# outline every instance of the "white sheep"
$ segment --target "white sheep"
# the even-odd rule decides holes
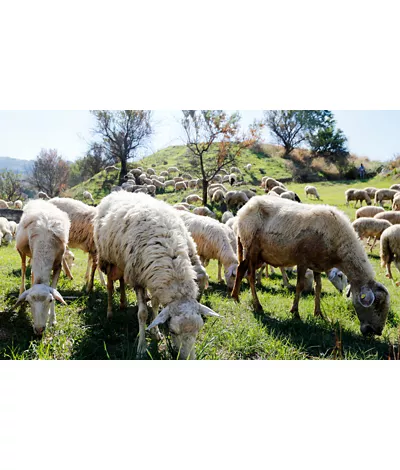
[[[373,217],[376,219],[383,219],[389,221],[392,225],[399,224],[400,224],[400,212],[396,211],[386,211],[378,213]]]
[[[198,216],[194,214],[183,211],[179,213],[197,246],[197,251],[204,266],[206,266],[211,259],[216,259],[221,262],[224,268],[226,284],[230,290],[233,288],[237,265],[237,257],[232,248],[229,238],[227,230],[230,230],[224,224],[206,217]]]
[[[147,174],[148,176],[155,175],[156,173],[154,169],[152,168],[148,168],[147,170]]]
[[[215,175],[212,179],[211,181],[214,183],[222,183],[224,180],[225,176],[219,175]],[[228,175],[228,179],[229,181],[229,177]],[[225,180],[226,182],[226,179]]]
[[[275,187],[279,186],[283,188],[283,189],[287,189],[284,184],[274,179],[274,178],[269,177],[265,180],[264,189],[265,187],[265,192],[267,192],[274,188]]]
[[[361,217],[373,217],[377,214],[381,212],[384,212],[384,209],[382,207],[374,206],[363,206],[365,207],[361,207],[356,211],[355,215],[357,219]]]
[[[244,166],[244,167],[246,171],[250,171],[252,167],[252,164],[249,163]]]
[[[232,173],[241,175],[242,174],[240,169],[237,167],[231,167],[230,170],[230,174],[232,174]]]
[[[225,194],[225,200],[228,209],[234,209],[234,208],[238,209],[248,202],[249,200],[248,196],[242,191],[230,191]]]
[[[392,203],[392,209],[393,211],[397,211],[400,210],[400,192],[394,196]]]
[[[56,320],[54,300],[58,300],[65,305],[64,300],[56,288],[62,265],[63,258],[68,242],[68,236],[70,225],[69,216],[47,201],[33,200],[26,205],[17,231],[16,246],[21,258],[21,280],[20,295],[14,308],[25,301],[29,303],[32,311],[33,321],[33,328],[36,334],[41,335],[46,327],[47,321],[54,325]],[[31,258],[31,267],[32,287],[25,291],[26,256]],[[50,287],[50,278],[53,270],[52,282]]]
[[[207,191],[208,197],[212,198],[213,195],[216,190],[221,189],[225,195],[228,191],[225,186],[221,183],[215,183],[208,186]]]
[[[185,202],[189,204],[192,204],[198,202],[202,202],[202,198],[199,195],[195,194],[190,194],[192,195],[188,195],[185,199]]]
[[[273,187],[270,191],[270,192],[274,192],[280,196],[282,193],[287,192],[287,189],[283,188],[280,186],[277,186]]]
[[[376,192],[378,189],[374,187],[368,187],[363,189],[365,190],[363,191],[366,191],[372,200],[375,196]]]
[[[175,191],[184,190],[188,189],[187,188],[187,187],[184,181],[179,181],[175,183]]]
[[[84,199],[88,199],[93,203],[95,202],[92,195],[89,191],[84,191],[83,193],[83,197]]]
[[[215,203],[222,203],[225,199],[225,193],[220,189],[218,189],[213,193],[212,198],[212,202]]]
[[[400,226],[394,225],[385,230],[381,235],[380,244],[380,251],[381,267],[384,268],[386,267],[386,275],[389,279],[393,279],[391,268],[391,263],[394,262],[397,269],[400,271]],[[400,286],[400,281],[397,281],[395,285]]]
[[[380,189],[376,191],[375,196],[375,204],[380,204],[382,207],[384,199],[385,200],[392,201],[395,196],[399,191],[392,189]]]
[[[56,207],[68,215],[71,222],[69,234],[69,248],[77,248],[89,254],[86,274],[85,278],[86,282],[86,289],[88,293],[92,292],[95,273],[97,268],[97,250],[95,245],[93,232],[94,228],[93,224],[96,213],[96,208],[74,199],[68,198],[52,198],[49,202]],[[125,193],[125,191],[120,191],[111,194]],[[101,283],[104,285],[104,279],[100,276]]]
[[[168,171],[168,175],[170,173],[179,173],[179,172],[178,168],[174,167],[169,167],[167,171]]]
[[[23,204],[21,200],[16,200],[14,203],[14,207],[19,210],[21,210],[23,208]]]
[[[316,187],[311,185],[306,185],[304,189],[305,190],[305,194],[308,199],[309,196],[313,196],[317,199],[320,200],[320,196],[319,195]]]
[[[343,272],[336,268],[331,268],[333,269],[327,271],[326,274],[328,279],[340,293],[343,293],[348,283],[347,277],[345,276]],[[305,283],[303,293],[310,293],[313,291],[314,275],[313,270],[307,269],[305,276]]]
[[[0,209],[8,209],[9,207],[9,206],[8,202],[4,201],[5,200],[0,199]]]
[[[9,226],[9,221],[4,217],[0,217],[0,247],[2,244],[7,245],[11,242],[13,237],[10,225]]]
[[[221,219],[221,223],[226,224],[230,219],[234,218],[234,216],[231,211],[227,211],[225,212],[224,212]]]
[[[8,221],[10,230],[11,233],[13,238],[15,239],[17,230],[18,228],[18,224],[14,221]]]
[[[360,206],[362,206],[362,202],[365,201],[367,205],[371,205],[371,201],[370,197],[366,191],[364,190],[353,189],[349,189],[345,191],[346,205],[348,206],[350,201],[355,201],[355,206],[353,207],[356,207],[358,201],[360,202]]]
[[[199,207],[195,207],[197,208],[193,209],[193,214],[210,217],[214,219],[218,218],[217,217],[216,214],[207,207],[203,206]]]
[[[390,189],[400,191],[400,184],[395,184],[391,186],[390,185]]]
[[[390,297],[386,287],[374,280],[374,273],[366,253],[349,220],[343,213],[334,207],[321,205],[297,204],[282,198],[271,200],[267,197],[255,196],[238,213],[238,257],[239,265],[232,297],[238,301],[240,284],[244,274],[248,272],[254,303],[256,310],[262,310],[255,288],[255,270],[263,262],[277,266],[297,266],[297,280],[296,293],[291,312],[298,318],[298,304],[304,285],[304,276],[307,269],[313,269],[316,285],[314,315],[322,315],[320,304],[321,284],[321,272],[337,267],[347,276],[351,285],[353,304],[359,318],[361,331],[364,335],[373,333],[380,335],[384,327],[389,309]]]
[[[237,181],[237,175],[235,173],[231,173],[229,176],[229,182],[232,187]]]
[[[295,192],[291,191],[286,191],[280,194],[281,199],[282,198],[287,199],[301,203],[301,201],[299,197]],[[275,187],[274,189],[276,189]]]
[[[165,184],[165,188],[170,187],[176,188],[175,187],[175,181],[173,180],[167,180],[166,182],[165,180],[164,186]]]
[[[168,177],[169,175],[168,171],[164,171],[166,170],[160,172],[160,176],[164,177]]]
[[[190,256],[195,256],[193,241],[177,212],[165,203],[141,194],[113,193],[103,199],[98,207],[98,213],[95,220],[95,236],[101,268],[107,273],[108,281],[109,309],[112,295],[113,281],[119,279],[129,284],[135,290],[138,304],[139,333],[138,356],[142,356],[146,350],[145,328],[148,315],[146,303],[146,290],[150,293],[153,312],[156,316],[147,329],[151,329],[164,323],[168,326],[174,348],[180,359],[195,358],[194,344],[198,333],[203,325],[201,315],[218,316],[215,312],[197,302],[198,288],[196,284],[197,274]],[[164,307],[157,316],[159,304]]]
[[[370,217],[362,217],[357,219],[351,224],[361,240],[366,237],[370,238],[374,238],[370,251],[372,252],[373,249],[377,240],[380,239],[381,235],[385,229],[392,225],[388,220],[372,218]]]
[[[197,188],[197,179],[192,179],[188,181],[188,188],[193,189]]]

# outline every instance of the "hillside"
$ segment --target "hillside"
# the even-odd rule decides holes
[[[0,157],[0,171],[3,170],[11,170],[15,172],[22,173],[27,173],[32,164],[32,161],[13,158],[7,157]]]

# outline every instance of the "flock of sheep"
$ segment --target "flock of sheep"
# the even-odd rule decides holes
[[[240,170],[233,166],[230,173],[221,171],[208,188],[208,195],[215,204],[225,203],[227,208],[220,222],[210,208],[193,206],[202,199],[192,193],[181,203],[172,206],[153,196],[173,183],[176,192],[183,188],[199,188],[200,182],[187,173],[172,179],[165,179],[179,169],[172,167],[157,176],[153,168],[132,170],[121,187],[116,187],[95,207],[71,198],[49,198],[43,193],[26,204],[18,228],[0,217],[0,239],[9,242],[14,236],[21,259],[21,275],[20,295],[15,306],[28,301],[32,312],[34,332],[41,335],[48,324],[56,323],[55,301],[65,302],[57,287],[57,282],[62,268],[72,280],[71,263],[73,256],[69,249],[78,248],[89,254],[86,275],[86,291],[92,292],[95,273],[99,269],[100,279],[108,294],[107,318],[112,319],[112,298],[115,280],[120,282],[120,308],[127,307],[126,284],[135,290],[137,300],[139,327],[138,358],[146,355],[146,330],[157,340],[161,339],[160,325],[170,336],[175,353],[180,359],[195,358],[195,340],[204,322],[203,317],[220,315],[199,302],[208,284],[207,266],[210,260],[218,260],[218,280],[222,281],[222,268],[227,287],[234,300],[239,301],[241,281],[247,276],[256,310],[263,310],[256,292],[264,269],[268,272],[269,266],[281,269],[283,283],[288,286],[286,271],[296,266],[297,274],[296,292],[291,312],[298,317],[298,305],[302,291],[311,291],[315,283],[315,315],[320,315],[321,273],[326,272],[328,278],[341,293],[347,286],[364,335],[382,333],[389,308],[389,294],[385,286],[375,281],[372,267],[360,239],[366,237],[381,238],[382,263],[391,279],[390,263],[400,256],[400,224],[400,212],[386,211],[381,207],[369,206],[358,209],[353,225],[341,211],[332,206],[303,204],[297,194],[287,189],[284,184],[270,177],[262,177],[261,186],[266,194],[258,196],[251,190],[228,190],[223,183],[238,184]],[[346,190],[346,204],[353,200],[371,204],[371,196],[379,203],[391,199],[395,210],[400,202],[400,191],[393,187],[387,190]],[[26,258],[30,258],[32,278],[30,289],[25,290]],[[305,186],[305,197],[320,199],[317,189],[313,186]],[[84,198],[93,202],[93,196],[85,190]],[[107,167],[106,171],[114,171],[117,167]],[[106,283],[101,273],[107,275]]]

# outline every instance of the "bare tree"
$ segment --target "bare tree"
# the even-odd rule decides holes
[[[189,151],[189,162],[194,172],[198,173],[202,180],[203,184],[203,205],[207,204],[207,191],[209,183],[220,170],[225,167],[236,163],[236,160],[243,150],[252,146],[259,140],[262,124],[255,122],[246,133],[242,133],[240,129],[240,114],[236,112],[229,115],[224,111],[218,110],[203,110],[199,111],[189,110],[183,110],[183,118],[181,122],[186,135],[186,145]]]
[[[127,172],[127,164],[128,160],[134,157],[138,149],[145,146],[148,142],[153,133],[151,118],[151,111],[139,110],[125,110],[119,111],[100,110],[91,112],[97,120],[97,125],[94,131],[94,135],[99,135],[102,139],[102,144],[104,148],[113,161],[121,163],[121,170],[119,180],[120,184],[124,181],[124,177]]]
[[[69,175],[69,165],[58,153],[56,149],[42,149],[33,164],[32,169],[28,178],[29,183],[36,189],[40,191],[44,191],[49,197],[54,197],[59,195],[67,186]]]
[[[10,201],[14,200],[20,197],[22,193],[22,189],[20,175],[10,170],[3,170],[0,174],[0,198]]]

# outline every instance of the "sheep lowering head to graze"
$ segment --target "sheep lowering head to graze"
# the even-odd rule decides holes
[[[279,197],[286,199],[287,199],[301,203],[301,201],[299,197],[295,192],[291,191],[285,191],[279,195],[281,196]],[[276,189],[275,187],[274,189]]]
[[[400,192],[394,189],[380,189],[376,191],[375,196],[375,204],[380,204],[381,206],[383,205],[383,201],[387,200],[388,201],[393,201],[394,197]]]
[[[400,224],[400,212],[398,211],[385,211],[383,212],[377,213],[374,217],[374,219],[380,219],[389,221],[392,225],[399,224]]]
[[[355,216],[356,214],[356,219],[363,217],[373,217],[377,214],[381,212],[384,212],[384,209],[382,207],[374,206],[363,206],[365,207],[361,207],[356,211]]]
[[[286,190],[288,190],[287,189],[284,184],[278,181],[273,178],[270,177],[266,179],[265,182],[264,189],[265,187],[265,192],[268,192],[275,187],[279,186],[280,187]]]
[[[361,240],[366,237],[368,237],[368,242],[373,236],[374,240],[371,246],[370,251],[372,251],[374,247],[377,240],[380,239],[381,235],[385,229],[392,225],[388,220],[372,218],[370,217],[362,217],[357,219],[351,224]]]
[[[186,203],[191,204],[198,202],[202,202],[202,198],[198,195],[196,194],[191,194],[185,198]]]
[[[381,236],[380,243],[380,249],[381,267],[384,268],[386,267],[386,275],[389,279],[393,279],[391,268],[391,263],[394,262],[396,267],[399,272],[400,270],[400,225],[392,225],[383,232]],[[400,286],[400,281],[397,281],[395,285]]]
[[[197,302],[198,290],[196,283],[197,273],[191,256],[197,256],[193,250],[195,245],[177,211],[165,203],[142,194],[120,193],[113,193],[103,199],[99,205],[95,223],[95,238],[98,249],[100,266],[108,277],[109,309],[111,305],[113,281],[119,279],[127,283],[135,290],[138,304],[139,334],[138,355],[142,356],[146,350],[145,328],[148,315],[146,300],[146,290],[150,293],[153,312],[156,316],[147,329],[152,329],[159,325],[164,324],[168,327],[175,352],[180,359],[195,358],[194,346],[197,335],[203,324],[202,316],[218,316],[215,312]],[[164,307],[158,314],[159,304]]]
[[[276,186],[272,188],[270,192],[274,192],[279,195],[280,195],[285,192],[287,192],[287,189],[285,189],[280,186]]]
[[[371,205],[371,201],[370,197],[366,191],[364,190],[353,189],[349,189],[345,191],[346,205],[348,206],[350,201],[355,201],[355,206],[353,207],[356,207],[358,200],[360,203],[362,206],[362,202],[365,201],[367,205]]]
[[[18,227],[16,239],[16,246],[21,258],[21,280],[20,295],[15,307],[24,302],[29,302],[32,311],[33,321],[33,327],[36,334],[42,334],[49,319],[50,324],[56,323],[54,300],[65,303],[61,295],[56,289],[57,282],[61,271],[63,257],[67,246],[70,223],[68,215],[47,201],[33,200],[26,205]],[[31,258],[32,287],[25,291],[25,287],[26,257]],[[50,278],[53,270],[52,282],[50,286]]]
[[[400,191],[400,184],[395,184],[391,186],[390,185],[390,189]]]
[[[7,209],[9,208],[9,204],[5,201],[1,199],[0,200],[0,209]]]
[[[217,217],[216,214],[207,207],[203,206],[201,207],[195,207],[197,208],[193,209],[193,213],[197,215],[210,217],[214,219],[218,218]]]
[[[386,287],[374,280],[374,273],[365,251],[348,218],[333,206],[298,204],[285,199],[258,196],[251,199],[238,213],[237,231],[238,241],[238,256],[239,266],[232,295],[234,299],[238,300],[241,281],[247,270],[252,291],[255,309],[262,310],[255,288],[255,270],[264,262],[276,267],[297,266],[297,280],[296,293],[291,312],[298,318],[298,305],[304,285],[304,278],[307,268],[313,270],[316,284],[314,315],[322,315],[320,304],[321,282],[320,273],[336,267],[346,275],[351,285],[353,303],[359,319],[361,332],[365,335],[370,334],[381,334],[385,324],[389,308],[390,297]]]
[[[242,191],[230,191],[225,194],[225,200],[228,209],[238,209],[247,203],[249,200],[248,196]]]
[[[3,245],[7,245],[11,242],[13,238],[12,229],[8,220],[4,217],[0,217],[0,247],[3,243]]]
[[[374,187],[368,187],[363,189],[365,190],[363,191],[366,191],[372,200],[375,196],[376,192],[378,189]]]
[[[305,188],[305,194],[307,198],[312,195],[313,196],[317,199],[319,200],[320,198],[316,187],[311,185],[307,185]]]

